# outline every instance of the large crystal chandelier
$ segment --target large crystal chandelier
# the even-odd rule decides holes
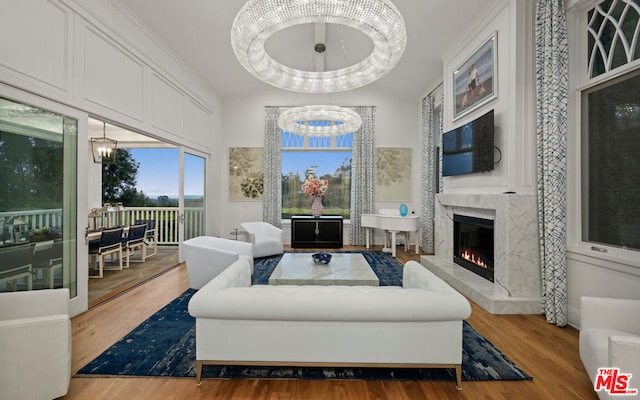
[[[357,131],[362,124],[361,117],[354,111],[348,108],[330,105],[310,105],[287,109],[281,113],[278,119],[278,126],[285,131],[296,134],[310,136],[333,136],[340,135]]]
[[[327,93],[343,91],[360,87],[369,84],[387,73],[396,65],[404,51],[406,44],[406,28],[403,18],[390,0],[249,0],[241,9],[234,20],[231,32],[231,43],[238,60],[251,74],[273,86],[293,91],[311,93]],[[276,32],[292,26],[311,23],[331,23],[344,25],[356,29],[370,37],[374,45],[370,55],[358,63],[339,69],[327,71],[306,71],[288,67],[275,60],[267,54],[264,47],[265,41]]]

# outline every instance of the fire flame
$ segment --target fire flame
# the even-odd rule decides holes
[[[461,258],[462,258],[480,267],[485,269],[489,269],[489,266],[478,256],[466,249],[461,253]]]

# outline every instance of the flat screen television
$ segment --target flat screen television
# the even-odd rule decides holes
[[[442,137],[442,146],[443,158],[442,162],[443,176],[450,176],[491,171],[494,167],[494,111],[492,110],[470,122],[453,130],[444,133]]]

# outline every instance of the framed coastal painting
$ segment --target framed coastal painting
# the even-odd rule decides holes
[[[229,201],[262,201],[264,182],[263,172],[264,164],[264,149],[260,147],[229,147]]]
[[[376,183],[375,192],[377,201],[411,201],[412,148],[377,148],[376,161]]]
[[[497,32],[494,32],[489,38],[454,70],[452,82],[453,84],[453,120],[459,118],[489,101],[497,97]]]

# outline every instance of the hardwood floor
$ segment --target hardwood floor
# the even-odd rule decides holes
[[[571,327],[559,328],[549,324],[542,315],[492,315],[472,302],[473,314],[467,321],[519,366],[534,378],[530,381],[463,382],[463,391],[457,391],[453,382],[409,382],[305,380],[206,380],[198,387],[194,378],[124,378],[112,377],[72,378],[69,393],[63,399],[240,399],[298,400],[339,399],[405,399],[409,400],[428,399],[528,399],[597,399],[578,354],[578,331]],[[188,288],[186,268],[182,265],[149,282],[94,308],[72,319],[73,339],[72,375],[151,315]],[[419,256],[406,253],[399,245],[397,258],[403,263],[410,259],[419,260]],[[361,249],[357,247],[345,247],[345,249]]]

